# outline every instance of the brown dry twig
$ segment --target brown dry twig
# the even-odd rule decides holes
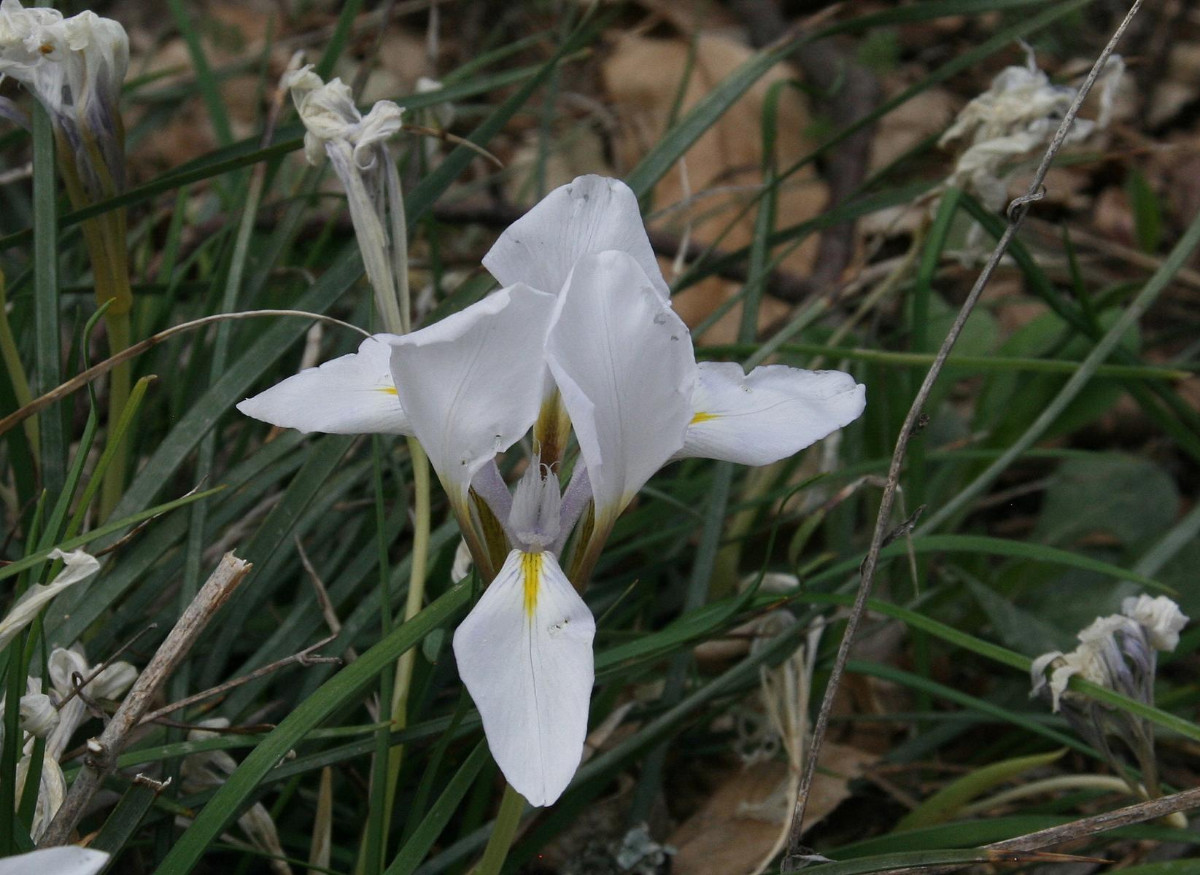
[[[251,565],[228,552],[181,616],[134,684],[98,739],[90,739],[87,744],[88,754],[64,801],[39,843],[39,847],[50,847],[66,843],[90,801],[105,779],[115,768],[117,759],[130,733],[138,724],[154,696],[194,644],[209,622],[230,597],[251,569]]]
[[[317,664],[341,664],[342,660],[338,657],[326,657],[314,655],[316,651],[336,639],[336,634],[320,640],[298,652],[259,668],[247,674],[166,705],[142,717],[139,723],[149,723],[171,713],[201,701],[221,695],[231,690],[293,664],[298,664],[305,667]]]
[[[882,546],[891,526],[891,513],[907,448],[931,391],[970,314],[1020,226],[1031,204],[1044,197],[1044,180],[1081,107],[1123,34],[1141,6],[1142,0],[1134,0],[1128,13],[1099,56],[1060,125],[1033,177],[1026,194],[1009,204],[1007,226],[957,315],[912,403],[899,432],[869,549],[861,568],[861,580],[832,669],[814,728],[808,758],[793,813],[788,847],[781,862],[780,872],[790,872],[802,867],[810,855],[801,842],[806,804],[835,697],[857,629],[871,592]]]
[[[0,420],[0,435],[64,397],[77,391],[123,362],[130,360],[178,334],[222,321],[271,316],[298,316],[340,326],[356,332],[364,336],[369,336],[369,332],[350,324],[325,315],[297,310],[275,310],[266,309],[250,311],[211,315],[168,328],[132,345],[119,353],[83,371],[9,415]]]
[[[1015,855],[1038,853],[1041,849],[1069,842],[1082,840],[1111,830],[1168,816],[1200,807],[1200,787],[1135,804],[987,845],[982,848],[991,860],[999,862],[1008,861]],[[961,870],[965,865],[956,865],[909,867],[886,870],[878,875],[897,875],[919,871],[923,873],[943,873]],[[1042,852],[1042,859],[1055,856],[1061,859],[1067,855],[1050,855]],[[1075,861],[1084,858],[1072,857]]]

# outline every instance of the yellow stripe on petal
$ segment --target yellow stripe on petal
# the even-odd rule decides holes
[[[526,552],[521,555],[522,574],[525,610],[528,617],[532,619],[537,606],[539,587],[542,570],[543,552],[531,553]]]
[[[709,413],[701,411],[697,411],[692,418],[689,425],[695,425],[720,418],[720,414]]]
[[[394,396],[398,395],[396,388],[393,386],[386,386],[384,387],[379,387],[377,391]]]

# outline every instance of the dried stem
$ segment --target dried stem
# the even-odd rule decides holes
[[[368,332],[337,319],[319,314],[296,310],[263,310],[218,314],[197,319],[168,328],[124,349],[119,353],[91,367],[0,420],[0,436],[16,425],[66,396],[80,389],[117,366],[147,351],[177,334],[203,327],[215,322],[270,316],[299,316],[340,326],[367,336]]]
[[[814,728],[808,759],[793,813],[788,849],[781,863],[781,872],[794,871],[803,865],[806,852],[801,843],[805,809],[835,697],[856,632],[872,588],[881,550],[891,529],[891,513],[908,444],[932,389],[969,316],[1020,226],[1031,204],[1044,197],[1044,180],[1051,164],[1064,142],[1083,103],[1143,0],[1135,0],[1126,16],[1101,53],[1064,117],[1025,194],[1008,206],[1008,224],[957,316],[915,397],[899,432],[869,549],[861,568],[861,580],[832,669]]]
[[[130,732],[137,726],[154,696],[197,640],[211,619],[230,597],[251,569],[250,564],[228,552],[163,642],[108,723],[100,737],[88,740],[83,766],[40,843],[39,847],[49,847],[66,843],[90,801],[105,779],[115,768],[117,760]]]
[[[986,845],[982,848],[993,862],[1009,861],[1011,855],[1027,853],[1069,842],[1077,841],[1115,829],[1164,817],[1200,807],[1200,788],[1193,788],[1178,793],[1138,803],[1111,811]],[[886,870],[877,875],[897,875],[919,871],[925,875],[935,875],[960,870],[971,864],[955,865],[908,867]]]
[[[259,668],[247,674],[166,705],[142,717],[139,723],[149,723],[163,716],[204,700],[221,695],[231,690],[293,664],[308,666],[316,664],[339,664],[343,661],[337,657],[325,657],[313,655],[316,651],[330,643],[338,637],[335,633],[309,646],[298,652]]]

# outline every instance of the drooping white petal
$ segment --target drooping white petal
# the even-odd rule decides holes
[[[346,355],[301,372],[265,391],[238,404],[236,409],[249,416],[282,427],[295,428],[303,432],[319,432],[341,434],[379,433],[410,435],[412,431],[392,379],[390,364],[392,335],[380,334],[364,340],[357,353]]]
[[[586,254],[578,261],[560,297],[547,340],[547,359],[574,428],[591,483],[596,509],[596,529],[603,532],[642,486],[683,444],[684,433],[692,414],[691,399],[697,370],[688,329],[656,291],[635,258],[621,251]]]
[[[572,587],[551,552],[525,553],[514,549],[483,596],[455,632],[453,643],[459,673],[479,710],[492,754],[509,783],[533,806],[552,804],[567,787],[582,758],[594,672],[592,646],[596,626],[589,609]]]
[[[578,259],[585,254],[613,250],[625,251],[634,258],[648,277],[653,288],[665,301],[669,296],[669,290],[656,261],[641,216],[637,199],[631,189],[619,180],[588,174],[556,189],[505,230],[483,259],[483,264],[502,285],[523,282],[542,291],[558,293]]]
[[[760,366],[747,375],[739,364],[728,362],[701,362],[693,398],[693,414],[678,458],[697,457],[724,460],[750,465],[764,465],[786,458],[855,420],[865,407],[865,388],[850,375],[839,371],[810,371],[779,365]]]
[[[541,399],[545,368],[543,354],[544,339],[554,303],[553,296],[520,285],[498,291],[462,311],[393,342],[391,368],[400,399],[412,427],[451,498],[462,511],[471,479],[483,466],[522,437],[536,419]]]
[[[73,846],[58,846],[0,859],[0,875],[75,875],[94,875],[102,870],[109,860],[109,854],[101,851]]]
[[[62,559],[65,568],[47,585],[32,584],[0,622],[0,651],[23,629],[30,623],[42,608],[63,591],[95,574],[100,568],[98,560],[81,550],[72,551],[68,553],[55,549],[48,554],[50,559]]]

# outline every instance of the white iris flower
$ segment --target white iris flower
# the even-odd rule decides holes
[[[594,618],[577,592],[618,516],[657,469],[673,459],[704,456],[760,466],[787,457],[859,417],[866,392],[849,374],[767,366],[745,374],[738,364],[696,362],[688,328],[671,308],[668,289],[655,261],[633,193],[619,181],[588,175],[554,191],[503,234],[483,262],[505,287],[438,323],[406,335],[377,335],[363,342],[358,352],[303,372],[238,405],[239,411],[279,426],[333,433],[371,432],[413,435],[420,441],[450,498],[477,567],[493,581],[453,637],[460,674],[479,709],[492,753],[510,784],[533,805],[549,805],[565,790],[581,760],[593,678]],[[536,455],[511,496],[494,459],[533,428]],[[565,439],[553,435],[564,423],[574,431],[580,454],[565,493],[560,493],[557,467]],[[490,555],[481,516],[486,510],[503,526],[506,557]],[[585,519],[575,543],[574,586],[558,560],[578,520]]]

